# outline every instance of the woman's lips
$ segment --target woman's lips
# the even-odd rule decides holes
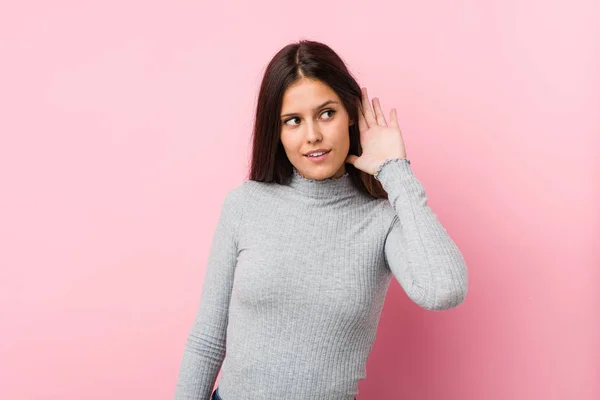
[[[331,151],[331,150],[326,153],[321,155],[321,156],[316,157],[312,156],[304,156],[307,158],[311,161],[314,162],[320,162],[325,160],[328,156],[328,155]]]

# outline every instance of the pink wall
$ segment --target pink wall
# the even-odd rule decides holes
[[[380,98],[385,110],[396,106],[413,169],[428,190],[430,204],[462,250],[471,273],[468,299],[461,307],[442,313],[426,312],[409,302],[396,281],[392,283],[359,399],[553,399],[600,399],[599,297],[600,165],[597,152],[600,145],[600,2],[462,1],[325,2],[196,2],[98,1],[8,2],[0,7],[0,325],[0,399],[172,399],[183,346],[197,307],[209,244],[224,194],[245,177],[256,90],[264,67],[275,51],[292,40],[308,38],[327,42],[346,60],[361,85]]]

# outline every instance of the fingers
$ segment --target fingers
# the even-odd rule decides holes
[[[377,121],[370,102],[368,98],[367,87],[361,88],[362,96],[362,102],[363,112],[366,122],[369,127],[372,126],[377,125]]]
[[[391,112],[390,113],[390,126],[392,127],[399,128],[399,126],[397,118],[397,112],[395,108],[392,108]]]
[[[388,126],[379,98],[373,98],[373,108],[368,98],[367,87],[361,88],[362,96],[362,100],[359,109],[359,128],[361,132],[367,131],[373,125]],[[399,128],[399,125],[397,117],[397,110],[392,107],[390,114],[390,126]]]
[[[358,109],[359,125],[359,130],[361,133],[366,132],[369,128],[365,118],[364,114],[362,110],[362,106],[359,105]]]
[[[375,111],[376,118],[377,124],[383,126],[387,126],[387,123],[380,103],[379,98],[373,98],[373,103]]]

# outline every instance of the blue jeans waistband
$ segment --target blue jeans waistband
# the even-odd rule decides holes
[[[218,386],[213,392],[211,399],[212,400],[221,400],[223,399],[219,396],[218,391]]]

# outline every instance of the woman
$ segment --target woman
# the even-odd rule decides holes
[[[467,269],[461,253],[427,204],[426,192],[411,170],[394,108],[391,112],[389,124],[376,97],[372,106],[365,88],[361,89],[337,54],[324,44],[304,40],[282,48],[269,63],[260,88],[254,131],[250,178],[230,191],[225,197],[210,250],[199,308],[185,348],[176,389],[175,399],[259,400],[355,399],[359,381],[367,376],[365,368],[390,280],[396,278],[411,300],[427,310],[445,310],[461,304],[467,293]],[[223,371],[217,391],[212,392],[220,367]]]

